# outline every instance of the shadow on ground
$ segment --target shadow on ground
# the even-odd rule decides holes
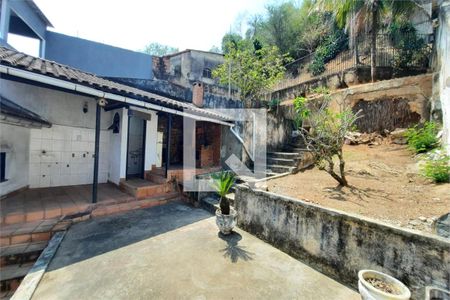
[[[223,257],[230,258],[231,262],[236,263],[240,259],[246,261],[252,260],[253,253],[245,250],[243,246],[239,246],[238,244],[242,237],[239,233],[234,231],[228,235],[224,235],[219,232],[218,237],[227,242],[227,246],[219,251],[224,252]]]
[[[121,214],[98,218],[93,219],[73,225],[69,230],[59,248],[57,254],[50,265],[48,271],[52,271],[126,246],[157,236],[176,229],[211,217],[209,213],[204,210],[178,203],[168,203],[170,204],[150,208],[137,210]]]

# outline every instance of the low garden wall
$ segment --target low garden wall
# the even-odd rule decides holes
[[[443,238],[385,224],[371,219],[326,208],[299,200],[259,190],[253,190],[243,185],[239,185],[236,190],[235,203],[238,214],[238,226],[294,257],[302,260],[322,272],[342,282],[357,288],[357,272],[362,269],[372,269],[382,271],[399,279],[411,289],[414,299],[418,299],[425,286],[431,285],[450,290],[450,240]]]

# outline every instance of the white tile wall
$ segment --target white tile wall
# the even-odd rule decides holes
[[[30,139],[30,163],[29,180],[30,187],[43,187],[86,184],[92,183],[93,176],[94,150],[95,133],[94,129],[77,128],[73,127],[55,125],[51,128],[35,129],[31,129]],[[99,182],[106,182],[108,178],[109,162],[109,142],[110,132],[102,130],[100,136]]]

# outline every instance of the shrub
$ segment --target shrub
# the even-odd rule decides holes
[[[329,108],[331,98],[329,94],[322,94],[323,100],[315,105],[309,105],[306,120],[312,129],[308,131],[301,127],[300,135],[305,142],[307,149],[309,149],[314,157],[315,163],[318,168],[327,172],[342,186],[349,186],[345,174],[345,163],[343,155],[343,146],[347,132],[351,130],[352,126],[359,117],[360,112],[354,113],[350,108],[346,107],[344,102],[340,104],[340,112],[336,113]],[[336,156],[339,162],[339,172],[334,171],[335,161],[333,160]]]
[[[415,67],[427,67],[429,58],[431,52],[424,39],[418,37],[416,30],[411,22],[404,20],[394,22],[389,26],[388,31],[393,46],[399,50],[394,56],[394,68],[400,70],[406,70]]]
[[[280,99],[271,99],[271,100],[267,102],[268,107],[271,111],[272,110],[276,108],[280,105],[281,101]]]
[[[413,127],[408,129],[405,135],[407,139],[408,145],[410,149],[417,153],[423,153],[435,148],[439,145],[439,140],[437,137],[438,129],[435,123],[431,122],[426,122],[422,125],[417,125]]]
[[[436,183],[450,182],[450,156],[445,154],[443,150],[439,150],[431,153],[425,159],[424,163],[421,168],[423,176],[432,180]]]
[[[313,59],[312,63],[308,66],[308,70],[312,75],[317,76],[325,71],[325,64],[329,61],[336,57],[342,50],[348,47],[348,40],[344,32],[340,30],[336,30],[334,33],[326,37],[320,44],[316,49]]]
[[[303,97],[296,97],[293,102],[295,111],[294,125],[296,130],[298,130],[302,127],[303,123],[303,122],[309,115],[310,111],[307,107],[307,98]]]

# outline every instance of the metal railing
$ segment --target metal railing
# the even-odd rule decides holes
[[[370,67],[371,63],[371,43],[370,36],[358,37],[351,47],[351,49],[345,49],[339,53],[332,59],[324,63],[325,71],[315,75],[309,70],[309,66],[313,63],[316,53],[309,54],[286,65],[287,72],[287,76],[273,87],[274,91],[285,89],[312,80],[329,75],[343,72],[352,68],[365,66]],[[387,67],[408,69],[427,69],[430,63],[432,35],[424,34],[413,34],[409,37],[406,35],[393,37],[387,33],[377,34],[376,67]],[[405,43],[409,38],[412,42],[422,43],[423,47],[422,52],[417,55],[417,50],[411,49],[411,45]]]

